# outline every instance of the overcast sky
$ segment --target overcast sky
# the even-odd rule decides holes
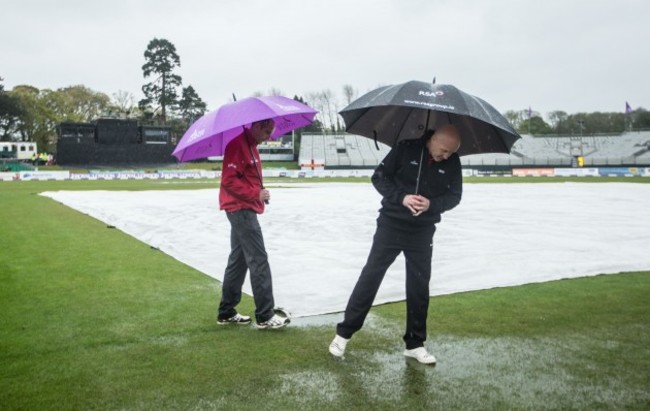
[[[625,103],[650,110],[650,54],[647,50],[650,33],[650,1],[644,0],[206,0],[121,0],[101,1],[75,0],[0,0],[0,73],[6,89],[23,84],[52,89],[80,84],[110,96],[119,91],[131,92],[138,101],[142,97],[141,86],[150,80],[143,77],[144,52],[152,38],[163,38],[174,44],[182,64],[177,70],[185,86],[192,85],[211,110],[231,100],[233,92],[239,98],[276,89],[290,97],[329,89],[343,102],[342,86],[350,84],[361,94],[379,86],[417,80],[448,83],[488,101],[500,111],[531,109],[544,115],[556,109],[570,113],[599,111],[624,112]]]

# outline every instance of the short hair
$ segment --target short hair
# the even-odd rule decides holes
[[[257,125],[255,124],[260,124],[261,129],[262,128],[265,128],[269,126],[273,126],[275,125],[275,121],[274,120],[269,118],[270,119],[267,119],[256,121],[251,124],[251,127]]]

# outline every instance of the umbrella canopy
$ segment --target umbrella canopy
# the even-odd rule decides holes
[[[317,111],[295,100],[281,96],[261,96],[248,98],[224,105],[215,111],[207,113],[193,123],[184,134],[172,154],[181,162],[210,157],[223,155],[226,145],[254,122],[270,118],[274,120],[276,127],[271,139],[281,136],[297,128],[310,124],[317,113]]]
[[[410,81],[402,84],[386,86],[373,90],[354,101],[340,112],[345,122],[347,132],[371,138],[391,146],[402,140],[420,138],[427,129],[435,129],[445,124],[453,124],[459,129],[462,140],[458,155],[466,155],[484,153],[509,153],[514,142],[521,137],[505,118],[490,104],[479,98],[466,93],[451,85],[435,84],[418,81]]]

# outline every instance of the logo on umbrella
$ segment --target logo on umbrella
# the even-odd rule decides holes
[[[405,105],[406,104],[411,104],[425,106],[430,107],[434,109],[440,109],[444,111],[451,111],[455,110],[455,106],[434,103],[427,101],[404,100]]]
[[[285,105],[277,103],[276,102],[276,106],[285,112],[293,112],[301,110],[299,109],[301,108],[291,105]]]
[[[189,136],[188,141],[189,142],[191,142],[201,137],[205,134],[205,129],[197,129]]]
[[[432,91],[434,92],[421,90],[420,89],[419,94],[420,96],[433,97],[439,97],[444,95],[444,92],[442,91]]]

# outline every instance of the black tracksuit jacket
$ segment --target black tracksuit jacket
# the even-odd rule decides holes
[[[440,222],[442,213],[451,209],[459,204],[462,196],[462,171],[459,156],[455,153],[447,159],[439,162],[433,161],[426,148],[424,139],[402,141],[393,148],[376,169],[371,179],[376,190],[383,196],[378,223],[401,229],[430,232],[434,232],[436,223]],[[407,194],[415,194],[416,185],[418,185],[418,194],[430,199],[430,208],[419,216],[413,216],[409,210],[401,203]],[[416,183],[420,174],[419,184]]]

